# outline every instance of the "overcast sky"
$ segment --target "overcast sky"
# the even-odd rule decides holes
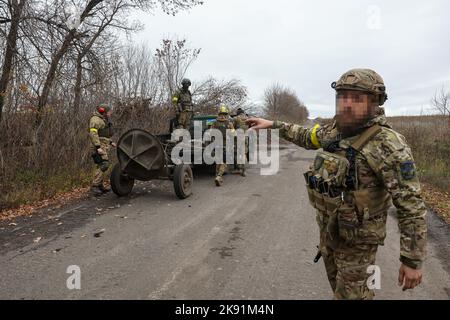
[[[220,79],[238,78],[248,88],[251,101],[262,101],[264,90],[276,81],[295,90],[300,98],[308,107],[311,117],[334,115],[334,93],[330,86],[331,82],[337,80],[348,68],[363,67],[372,68],[384,77],[390,99],[385,105],[388,116],[430,113],[430,100],[436,90],[445,85],[450,92],[450,1],[444,0],[416,1],[367,1],[363,0],[317,1],[285,0],[272,1],[264,0],[205,0],[205,4],[171,17],[159,12],[137,15],[137,19],[145,24],[145,30],[134,37],[134,41],[146,43],[151,49],[158,47],[162,38],[174,36],[187,39],[191,47],[203,49],[188,75],[193,81],[200,81],[211,75]]]

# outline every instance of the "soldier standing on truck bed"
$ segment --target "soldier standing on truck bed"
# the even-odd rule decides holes
[[[175,94],[172,98],[172,102],[175,109],[176,115],[177,124],[175,129],[184,129],[189,130],[191,122],[191,119],[193,115],[193,108],[192,95],[189,89],[191,85],[191,81],[188,79],[182,79],[182,86]]]

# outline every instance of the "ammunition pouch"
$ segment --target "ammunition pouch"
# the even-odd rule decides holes
[[[322,178],[325,181],[331,186],[332,185],[336,187],[344,187],[347,174],[349,170],[350,164],[348,160],[344,155],[340,155],[336,153],[332,153],[324,151],[318,151],[314,163],[311,169],[312,175]]]
[[[97,153],[99,152],[94,152],[96,153],[92,154],[92,158],[93,158],[95,164],[99,165],[104,161],[101,156],[101,155]]]
[[[103,160],[103,161],[100,165],[99,163],[99,168],[102,172],[106,172],[109,168],[110,165],[108,160]]]
[[[106,172],[109,168],[110,164],[108,160],[104,160],[98,152],[95,152],[92,156],[94,162],[102,172]]]
[[[191,105],[185,105],[179,104],[178,107],[178,111],[179,113],[186,112],[193,112],[193,106]]]
[[[341,210],[341,218],[344,230],[345,228],[344,224],[351,225],[348,221],[350,218],[354,227],[352,232],[348,226],[347,231],[343,231],[342,238],[349,243],[361,244],[377,244],[382,245],[386,236],[386,227],[387,211],[391,204],[390,196],[387,191],[382,188],[368,188],[351,192],[351,196],[354,200],[354,204],[348,207],[352,207],[352,213],[344,214],[344,206]]]
[[[337,216],[339,237],[345,242],[349,244],[354,243],[358,235],[358,230],[360,226],[360,222],[359,220],[354,206],[344,203],[338,210]]]
[[[368,188],[350,192],[345,198],[349,197],[353,199],[352,203],[344,202],[338,210],[338,215],[339,235],[342,240],[349,244],[383,244],[386,234],[386,224],[387,210],[390,205],[390,196],[383,188]]]
[[[337,197],[333,198],[326,196],[324,196],[316,191],[309,188],[307,188],[313,197],[316,210],[316,220],[318,224],[321,234],[325,237],[322,240],[323,244],[334,249],[337,247],[339,238],[338,210],[342,202],[341,197]]]
[[[309,183],[306,187],[310,204],[317,210],[317,215],[316,219],[322,234],[325,233],[325,239],[326,245],[332,248],[336,248],[338,240],[343,241],[348,244],[383,244],[386,234],[385,223],[386,225],[386,214],[390,204],[390,196],[383,188],[371,188],[348,192],[341,192],[339,196],[333,197],[330,196],[330,188],[324,183],[317,183],[318,189],[311,188]],[[309,182],[311,179],[307,172],[304,178],[308,177]]]
[[[331,187],[316,177],[311,175],[311,172],[306,172],[305,177],[308,183],[306,187],[310,204],[317,209],[316,219],[320,230],[324,238],[321,240],[325,245],[335,249],[338,243],[339,237],[338,210],[342,204],[342,199],[341,194],[334,197],[329,196]],[[315,188],[310,187],[315,184]]]

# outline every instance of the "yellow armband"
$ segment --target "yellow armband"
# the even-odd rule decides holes
[[[321,148],[320,142],[318,140],[317,135],[317,131],[320,127],[320,125],[318,124],[316,125],[315,125],[311,133],[311,136],[310,136],[312,144],[317,148]]]

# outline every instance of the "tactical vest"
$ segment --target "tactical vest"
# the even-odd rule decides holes
[[[385,214],[390,205],[390,195],[383,187],[365,188],[359,188],[357,173],[356,154],[362,151],[365,145],[383,129],[378,125],[374,125],[362,133],[350,147],[333,152],[319,151],[309,171],[304,174],[307,185],[308,196],[312,206],[318,210],[317,220],[320,227],[329,234],[328,244],[332,247],[336,245],[338,238],[350,243],[361,241],[367,243],[376,243],[381,244],[385,237],[376,230],[375,234],[370,234],[370,228],[364,228],[367,222]]]
[[[178,99],[179,97],[178,103],[181,107],[181,111],[192,111],[192,96],[190,91],[185,92],[181,90],[180,90],[178,95]]]
[[[230,122],[228,119],[222,120],[219,118],[217,118],[211,128],[219,130],[221,133],[223,138],[224,148],[226,144],[227,134],[227,130],[230,129]]]
[[[222,133],[223,137],[226,137],[226,132],[229,128],[229,124],[230,124],[229,120],[216,120],[215,125],[214,123],[214,128],[218,130]]]
[[[100,129],[98,129],[98,136],[102,138],[106,138],[110,139],[113,135],[112,123],[108,120],[102,117],[99,117],[103,121],[105,125]],[[95,115],[94,117],[98,117],[99,116]]]

